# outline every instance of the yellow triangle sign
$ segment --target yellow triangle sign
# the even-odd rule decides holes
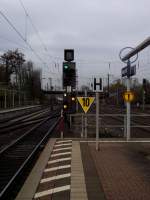
[[[81,106],[85,113],[87,113],[87,112],[92,104],[95,98],[96,97],[77,97],[78,100]]]

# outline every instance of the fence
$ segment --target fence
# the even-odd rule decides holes
[[[126,122],[127,122],[126,114],[100,114],[99,117],[100,122],[99,125],[100,131],[102,134],[102,130],[106,132],[104,133],[107,134],[107,130],[109,129],[109,132],[115,129],[114,133],[113,131],[114,136],[126,137],[127,133],[127,126]],[[94,132],[96,129],[95,123],[96,119],[96,115],[94,114],[88,114],[78,113],[76,114],[70,114],[69,119],[70,123],[70,127],[71,127],[79,126],[79,128],[81,131],[81,137],[85,137],[85,139],[88,135],[88,130],[91,126],[92,127]],[[143,136],[145,134],[145,138],[146,136],[150,137],[150,130],[149,132],[150,124],[150,114],[131,114],[131,129],[135,128],[139,131],[136,131],[135,130],[136,134],[133,135]],[[78,118],[78,123],[75,122],[77,122],[76,118]],[[144,134],[141,134],[141,131],[144,133]],[[89,120],[85,120],[85,118],[87,119]],[[139,129],[141,130],[140,132]]]
[[[29,103],[31,102],[27,101],[26,97],[26,93],[24,92],[19,91],[15,90],[4,89],[0,89],[0,109],[12,108],[16,107],[31,104]]]

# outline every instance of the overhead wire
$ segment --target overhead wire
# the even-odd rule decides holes
[[[18,35],[26,44],[30,49],[36,56],[38,59],[44,63],[42,59],[35,51],[32,47],[25,39],[23,36],[17,29],[13,24],[4,13],[0,10],[0,15],[6,20],[4,21],[8,21],[7,22]]]
[[[27,13],[25,8],[21,0],[20,1],[20,3],[25,13],[25,39],[27,42],[27,25],[28,13]]]
[[[2,35],[0,35],[0,39],[3,40],[7,41],[14,44],[18,47],[19,45],[19,47],[24,49],[28,49],[29,48],[15,41],[13,41],[9,39]]]
[[[38,37],[41,44],[44,50],[47,54],[48,56],[52,58],[60,59],[62,58],[56,57],[55,57],[51,55],[48,53],[48,49],[44,42],[43,41],[42,37],[40,35],[38,30],[31,17],[29,13],[25,7],[22,0],[19,0],[20,3],[25,13],[25,14],[28,18],[37,36]]]
[[[43,60],[32,47],[28,42],[26,36],[26,34],[24,38],[23,36],[13,24],[8,18],[1,10],[0,13],[0,14],[7,22],[14,30],[19,36],[26,44],[30,49],[43,64],[49,69]],[[21,5],[22,5],[23,8],[26,16],[30,21],[30,22],[36,33],[42,45],[44,50],[47,52],[48,52],[48,50],[41,37],[37,29],[32,20],[32,19],[26,9],[22,1],[23,0],[19,0]],[[100,61],[101,62],[100,64],[99,61],[92,61],[92,64],[97,65],[99,65],[103,63],[102,62],[106,64],[109,63],[121,63],[118,61]],[[87,63],[83,60],[78,62],[79,64],[83,64],[90,65],[90,63],[88,60]],[[50,55],[50,57],[54,57],[52,56]],[[53,73],[55,72],[50,72]],[[59,58],[58,56],[57,58]]]
[[[23,36],[14,25],[6,15],[0,10],[0,14],[2,17],[9,25],[17,34],[23,41],[27,46],[34,54],[38,59],[41,63],[49,69],[45,62],[41,57],[40,55],[39,57],[39,55],[26,40]],[[50,72],[53,73],[55,72]]]

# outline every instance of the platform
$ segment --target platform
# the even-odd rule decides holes
[[[29,200],[33,199],[41,200],[45,200],[49,199],[54,200],[103,200],[132,200],[134,199],[139,200],[143,199],[148,200],[150,195],[150,143],[120,143],[110,142],[100,143],[100,150],[96,152],[94,143],[90,141],[90,142],[81,141],[76,139],[51,139],[47,144],[44,150],[32,171],[17,197],[16,200]]]

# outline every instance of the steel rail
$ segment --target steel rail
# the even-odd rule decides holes
[[[13,112],[24,110],[27,110],[33,108],[39,107],[42,105],[38,105],[34,106],[21,107],[10,109],[4,110],[0,110],[0,115],[3,114]]]
[[[53,116],[46,117],[46,120],[45,118],[39,121],[36,121],[36,123],[39,123],[35,125],[35,126],[28,130],[23,134],[19,137],[17,137],[17,139],[13,141],[8,145],[4,147],[4,148],[0,150],[0,154],[6,149],[10,147],[10,146],[15,144],[15,143],[21,139],[33,130],[38,127],[43,123],[49,119],[51,119],[56,116],[51,115]],[[24,123],[24,126],[28,125],[33,124],[32,120],[30,123]],[[57,114],[56,117],[58,117]]]
[[[47,109],[42,110],[44,109],[42,109],[37,111],[32,111],[32,113],[22,114],[20,114],[22,115],[18,117],[17,115],[15,119],[14,117],[12,118],[8,121],[4,122],[5,121],[1,122],[0,121],[1,126],[0,124],[0,128],[4,128],[20,122],[24,120],[29,119],[30,121],[30,117],[31,118],[39,114],[39,115],[45,112],[49,112],[48,111]]]
[[[37,106],[39,107],[33,107],[29,109],[30,108],[20,110],[12,111],[14,112],[1,113],[0,116],[0,123],[7,122],[13,119],[21,116],[25,114],[26,114],[26,115],[40,110],[44,108],[41,106]]]
[[[55,122],[53,124],[48,130],[42,138],[43,139],[40,139],[36,145],[32,145],[34,146],[32,150],[33,151],[31,151],[29,147],[30,154],[28,151],[29,156],[28,154],[27,158],[25,154],[25,156],[26,158],[18,169],[17,170],[13,176],[9,179],[9,181],[4,187],[0,193],[0,198],[2,198],[6,193],[8,189],[13,183],[18,176],[23,170],[26,165],[27,165],[29,160],[31,160],[32,156],[36,153],[40,146],[45,140],[56,126],[58,123],[60,119],[61,118],[56,118],[56,116],[54,116]],[[10,145],[10,146],[6,148],[8,149],[5,149],[5,151],[1,152],[1,156],[4,152],[8,152],[6,151],[9,150],[13,147],[16,146],[15,148],[17,149],[17,145],[20,145],[20,142],[24,143],[24,139],[26,138],[28,142],[29,138],[26,136],[30,136],[31,132],[36,130],[40,125],[40,127],[46,122],[50,119],[48,118],[47,120],[43,120],[45,121],[38,126],[35,127],[37,128],[32,129],[32,131],[28,132],[28,134],[24,135],[18,139],[15,143]],[[36,133],[34,132],[31,134],[33,135]],[[41,137],[40,135],[39,139]]]
[[[2,134],[7,133],[11,131],[18,130],[16,129],[22,128],[33,123],[39,123],[37,122],[42,120],[43,117],[44,119],[47,115],[49,111],[45,111],[43,114],[43,111],[39,117],[39,113],[38,116],[35,114],[33,119],[33,116],[31,118],[25,117],[25,120],[20,120],[13,123],[7,125],[6,123],[3,127],[0,127],[0,133]],[[31,121],[32,118],[33,120]]]
[[[0,157],[1,155],[1,154],[8,150],[9,148],[16,144],[18,143],[16,142],[18,142],[26,136],[32,132],[30,131],[32,131],[37,128],[47,120],[47,119],[41,122],[41,123],[36,125],[22,135],[15,140],[13,141],[8,145],[1,150],[0,151]]]

